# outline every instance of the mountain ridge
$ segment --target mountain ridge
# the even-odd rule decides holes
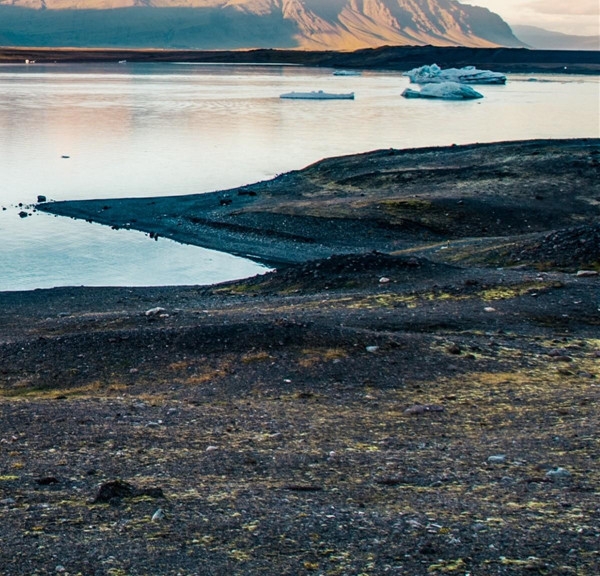
[[[600,50],[600,36],[583,36],[566,34],[534,26],[518,25],[513,25],[511,28],[517,37],[533,49],[550,50],[554,49],[563,50]]]
[[[455,0],[334,0],[324,3],[319,0],[88,0],[0,0],[0,44],[9,45],[119,47],[149,47],[217,49],[257,48],[261,47],[280,48],[352,50],[390,45],[420,45],[494,47],[498,46],[517,47],[524,45],[500,17],[484,8],[461,4]]]

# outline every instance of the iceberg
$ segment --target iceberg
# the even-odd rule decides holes
[[[441,69],[436,63],[430,66],[426,65],[403,73],[403,75],[410,78],[411,83],[420,84],[424,84],[448,82],[456,82],[462,84],[506,84],[506,76],[500,73],[487,70],[480,70],[473,66],[469,66],[458,69],[457,68]]]
[[[361,76],[361,72],[357,70],[335,70],[333,73],[334,76]]]
[[[285,99],[303,99],[326,100],[339,99],[350,100],[354,99],[354,92],[346,93],[329,93],[318,90],[320,91],[302,92],[293,92],[282,94],[281,93],[280,98]]]
[[[410,88],[405,89],[401,96],[408,98],[424,98],[433,99],[433,98],[449,100],[469,100],[483,98],[483,95],[476,91],[470,86],[453,82],[445,82],[438,84],[430,84],[422,87],[420,91],[414,90]]]

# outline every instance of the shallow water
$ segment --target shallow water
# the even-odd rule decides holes
[[[20,219],[18,204],[31,205],[39,194],[55,200],[189,194],[228,188],[272,177],[276,174],[305,166],[325,157],[391,147],[398,148],[535,138],[600,137],[599,77],[547,76],[510,76],[507,86],[477,87],[486,98],[471,102],[405,100],[399,96],[409,81],[398,73],[366,73],[359,77],[334,77],[331,70],[273,66],[219,66],[184,64],[114,64],[100,65],[0,65],[0,206],[7,209],[0,211],[0,291],[67,285],[127,285],[206,284],[251,275],[266,270],[257,264],[227,255],[160,239],[157,243],[138,231],[114,231],[109,228],[38,213]],[[289,101],[278,99],[281,92],[319,90],[356,93],[355,101]]]

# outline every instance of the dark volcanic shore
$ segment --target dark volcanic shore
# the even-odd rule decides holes
[[[275,264],[296,263],[337,254],[362,253],[371,251],[423,253],[434,259],[502,266],[525,264],[553,267],[563,260],[563,269],[594,266],[598,261],[596,228],[600,211],[600,188],[598,182],[600,163],[600,139],[531,141],[402,150],[386,150],[323,160],[305,169],[284,174],[272,180],[208,194],[130,199],[53,202],[38,204],[39,209],[59,215],[75,217],[122,228],[127,227],[183,242],[212,248]],[[588,239],[564,261],[559,249],[554,257],[549,246],[545,255],[539,253],[552,230],[573,228],[588,225]]]
[[[359,50],[352,52],[284,50],[263,49],[238,51],[100,49],[0,47],[0,63],[21,63],[28,59],[38,63],[99,62],[116,62],[120,60],[131,62],[182,62],[256,64],[288,64],[319,67],[352,68],[367,70],[407,70],[427,64],[436,63],[444,68],[474,65],[480,68],[490,68],[501,72],[524,73],[600,74],[600,51],[534,50],[510,48],[485,48],[418,46],[401,46]]]
[[[327,160],[268,182],[200,197],[45,204],[47,210],[139,229],[243,251],[243,239],[262,259],[286,263],[270,274],[215,286],[144,288],[70,288],[0,293],[0,507],[3,519],[0,574],[164,575],[475,574],[480,576],[534,574],[591,576],[600,572],[599,441],[600,311],[599,140],[568,140],[380,152]]]

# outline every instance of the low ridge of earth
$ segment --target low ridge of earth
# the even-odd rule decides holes
[[[227,250],[246,233],[250,247],[264,260],[278,263],[277,270],[248,279],[211,286],[140,288],[70,288],[0,293],[0,513],[2,517],[1,574],[164,575],[272,574],[277,575],[596,575],[600,570],[599,440],[600,296],[598,225],[598,140],[528,142],[405,151],[384,151],[329,160],[267,182],[202,197],[43,204],[45,208],[118,226],[130,225],[183,240],[216,238]]]
[[[122,59],[128,62],[182,62],[242,64],[287,64],[314,67],[329,67],[365,70],[385,70],[406,71],[423,65],[436,63],[443,68],[458,67],[473,65],[479,68],[511,73],[557,73],[563,75],[600,73],[600,51],[552,50],[530,50],[522,48],[482,48],[427,46],[387,46],[380,48],[355,50],[351,52],[258,49],[233,51],[171,50],[51,48],[0,46],[0,62],[22,63],[27,59],[38,64],[51,63],[94,62],[115,63]]]

